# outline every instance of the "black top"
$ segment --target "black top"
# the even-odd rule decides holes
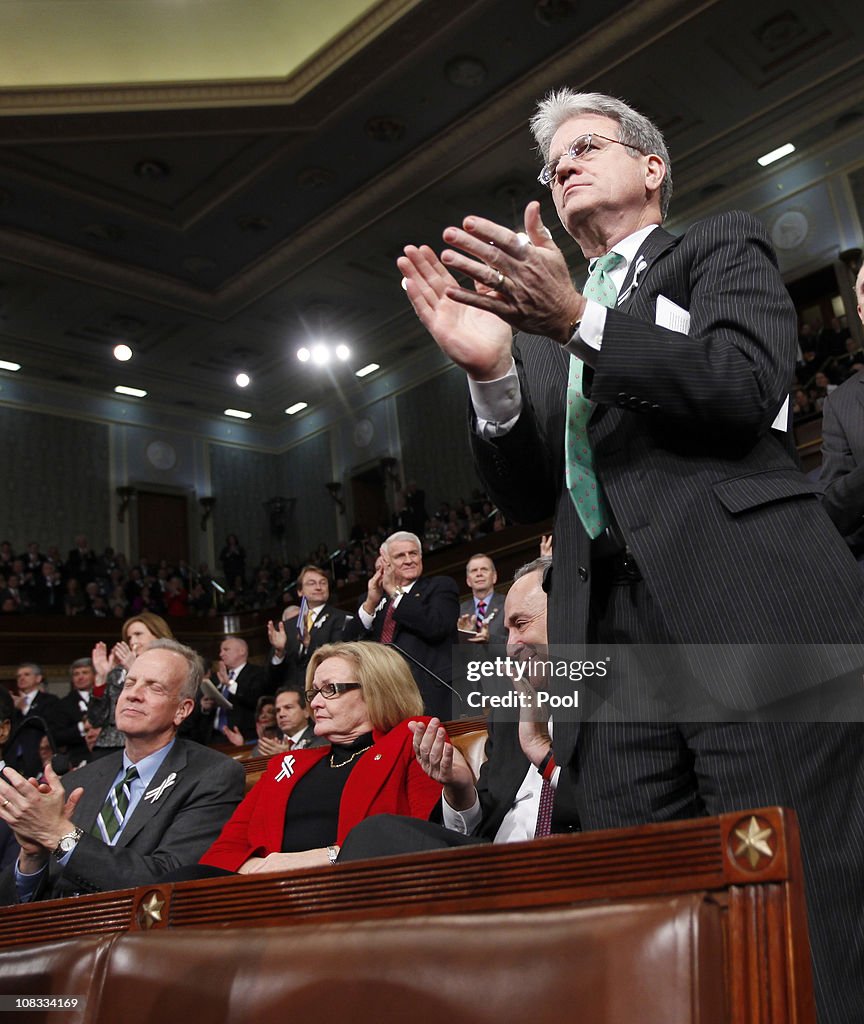
[[[337,837],[339,809],[343,789],[350,773],[362,757],[362,752],[374,745],[371,731],[359,737],[349,745],[332,744],[329,755],[324,757],[297,782],[286,808],[281,852],[299,852],[327,846],[335,843]]]

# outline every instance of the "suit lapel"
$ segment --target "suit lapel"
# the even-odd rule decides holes
[[[643,277],[664,253],[678,242],[678,238],[665,231],[662,227],[658,227],[646,237],[630,264],[619,292],[619,307],[623,312],[628,309]]]
[[[186,750],[180,741],[175,740],[174,745],[145,791],[115,845],[119,847],[127,846],[142,829],[159,813],[167,813],[164,809],[174,802],[175,793],[181,789],[182,771],[186,768],[188,759]],[[155,797],[163,783],[166,783],[159,796]],[[148,794],[155,795],[148,798]]]
[[[118,751],[92,762],[92,770],[88,771],[90,778],[72,816],[72,821],[86,831],[91,831],[104,804],[109,790],[122,765],[122,753]],[[74,784],[77,773],[70,773],[63,778],[69,783],[64,787],[68,793],[76,788]]]

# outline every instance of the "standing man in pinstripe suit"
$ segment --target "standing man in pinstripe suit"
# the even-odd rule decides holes
[[[747,213],[725,213],[698,223],[677,239],[660,228],[672,194],[668,153],[657,126],[616,98],[561,90],[542,101],[531,124],[545,163],[541,174],[563,226],[595,264],[584,291],[574,288],[563,256],[542,221],[539,202],[527,204],[522,234],[474,215],[444,230],[445,251],[407,246],[399,263],[414,310],[444,351],[467,372],[473,405],[472,444],[492,499],[516,520],[535,521],[556,513],[553,571],[549,585],[549,643],[681,644],[680,667],[714,707],[713,721],[599,725],[555,720],[554,759],[575,782],[581,826],[599,828],[775,804],[794,807],[802,826],[817,998],[825,1024],[864,1020],[864,731],[860,719],[844,724],[771,721],[765,710],[819,681],[801,671],[757,677],[735,665],[732,645],[852,644],[864,641],[864,579],[791,456],[785,403],[796,355],[796,319],[763,228]],[[709,667],[691,645],[723,645]],[[817,671],[831,679],[851,666],[842,657]],[[473,278],[475,289],[461,288],[453,273]],[[741,723],[741,717],[759,711],[763,724]]]

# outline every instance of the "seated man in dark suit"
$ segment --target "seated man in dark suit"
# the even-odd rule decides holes
[[[11,827],[23,849],[16,866],[0,875],[0,903],[10,903],[131,887],[149,883],[181,865],[194,863],[211,844],[243,796],[244,778],[240,765],[219,753],[175,737],[178,727],[191,711],[202,676],[200,660],[193,650],[172,640],[156,640],[131,666],[116,706],[117,723],[125,737],[125,747],[59,779],[47,764],[44,784],[38,787],[8,767],[0,781],[0,818]]]
[[[298,574],[297,594],[302,598],[301,611],[296,621],[267,622],[268,636],[273,652],[268,670],[270,674],[270,684],[274,691],[284,685],[296,685],[304,689],[306,667],[313,652],[323,645],[341,641],[346,621],[352,617],[329,603],[330,589],[328,576],[317,566],[305,565]]]
[[[452,679],[452,648],[458,641],[457,622],[459,614],[458,588],[450,577],[421,577],[423,572],[422,547],[419,538],[413,534],[399,531],[393,534],[383,543],[375,574],[370,578],[367,593],[356,618],[346,624],[344,640],[372,639],[392,646],[405,656],[423,698],[426,713],[444,719],[452,718],[450,683]]]

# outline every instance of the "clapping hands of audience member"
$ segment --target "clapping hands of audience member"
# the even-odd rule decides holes
[[[287,640],[286,634],[283,621],[275,623],[271,620],[267,621],[267,630],[268,640],[275,654],[280,658],[284,656]]]
[[[259,738],[258,745],[261,755],[270,757],[276,754],[283,753],[290,749],[287,741],[265,736]]]
[[[47,861],[50,851],[56,847],[62,837],[73,829],[71,815],[84,792],[82,788],[75,789],[67,798],[62,786],[49,761],[45,766],[43,783],[37,783],[35,779],[28,780],[7,765],[0,780],[0,818],[10,826],[22,850],[19,860],[19,869],[24,873],[32,873],[41,869]]]
[[[241,731],[235,727],[233,727],[226,725],[221,730],[223,734],[230,743],[235,746],[243,746],[246,742]]]

